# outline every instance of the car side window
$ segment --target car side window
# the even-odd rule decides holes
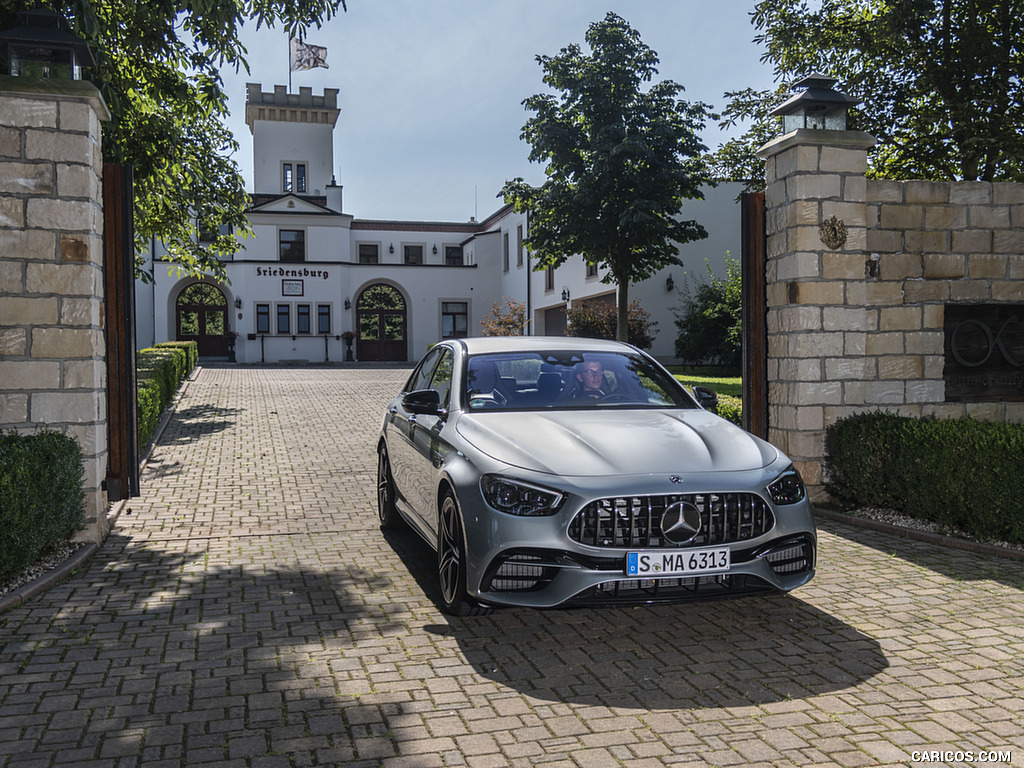
[[[426,389],[428,388],[435,368],[440,357],[445,348],[441,347],[435,347],[425,356],[413,373],[407,383],[404,391],[408,392]]]
[[[449,407],[449,401],[452,378],[453,366],[453,355],[451,350],[445,349],[434,371],[432,379],[429,388],[438,392],[440,405],[444,408]]]

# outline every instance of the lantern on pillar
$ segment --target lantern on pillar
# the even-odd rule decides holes
[[[7,62],[10,75],[81,80],[83,66],[94,67],[96,63],[86,43],[71,33],[70,26],[62,16],[47,9],[36,9],[20,13],[23,25],[0,33],[0,47]]]
[[[792,87],[796,93],[785,102],[770,113],[773,116],[781,116],[783,121],[783,135],[799,129],[842,131],[847,130],[847,116],[849,108],[858,103],[858,100],[832,89],[837,79],[818,74],[812,74],[796,82]]]

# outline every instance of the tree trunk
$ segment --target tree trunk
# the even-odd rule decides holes
[[[629,306],[628,296],[629,280],[628,276],[617,276],[618,284],[618,298],[617,339],[624,342],[629,342],[628,314]]]

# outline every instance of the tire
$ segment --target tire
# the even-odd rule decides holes
[[[387,449],[383,444],[379,449],[378,458],[377,489],[377,498],[379,523],[382,530],[392,530],[399,526],[401,519],[395,504],[395,489]]]
[[[461,516],[458,505],[452,492],[448,489],[442,496],[439,507],[437,558],[442,609],[444,613],[454,616],[469,616],[490,613],[491,609],[480,605],[469,598],[466,588],[466,572],[465,541]]]

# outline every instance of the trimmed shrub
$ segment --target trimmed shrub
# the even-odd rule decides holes
[[[181,383],[193,369],[198,359],[198,348],[196,342],[168,342],[153,348],[147,348],[137,352],[137,403],[138,443],[140,450],[149,444],[163,411],[171,402]]]
[[[0,433],[0,582],[6,581],[69,539],[83,527],[85,508],[83,485],[84,471],[80,447],[73,438],[54,431],[43,431],[33,434]]]
[[[734,396],[722,394],[718,394],[718,406],[716,410],[716,414],[738,426],[742,426],[742,399]]]
[[[968,419],[916,419],[888,413],[867,413],[840,420],[826,429],[826,451],[827,489],[836,499],[851,505],[884,507],[950,528],[956,527],[979,539],[1024,543],[1024,425],[978,422]]]

